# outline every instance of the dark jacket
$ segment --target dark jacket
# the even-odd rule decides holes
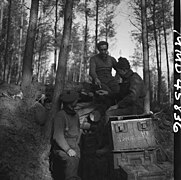
[[[124,109],[125,108],[129,109],[131,115],[132,114],[140,114],[144,112],[144,98],[146,94],[145,86],[143,81],[141,77],[136,73],[131,70],[130,69],[123,80],[123,84],[121,84],[120,91],[120,92],[116,97],[117,103],[120,109]]]

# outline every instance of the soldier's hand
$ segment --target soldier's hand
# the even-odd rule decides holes
[[[69,149],[67,153],[70,157],[75,157],[77,155],[75,151],[73,149]]]
[[[97,77],[95,80],[95,84],[99,86],[100,89],[101,87],[101,82]]]
[[[96,92],[96,93],[102,96],[104,95],[108,95],[110,93],[108,91],[104,90],[99,90],[97,91]]]
[[[80,128],[84,130],[89,130],[91,125],[91,124],[87,122],[83,122]]]
[[[118,105],[117,104],[112,106],[106,111],[110,111],[113,110],[118,109]]]

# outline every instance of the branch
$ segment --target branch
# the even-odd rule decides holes
[[[143,31],[137,26],[129,19],[130,23],[135,27],[137,28],[135,29],[137,29],[141,32]]]
[[[30,10],[30,8],[25,4],[21,5],[23,6],[27,9]]]

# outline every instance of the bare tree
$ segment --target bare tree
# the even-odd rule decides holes
[[[52,121],[55,114],[58,111],[59,107],[59,97],[60,95],[63,91],[65,83],[65,78],[67,66],[68,53],[69,49],[69,43],[71,35],[72,22],[73,4],[74,1],[67,0],[65,1],[64,16],[64,26],[62,39],[60,49],[59,55],[58,66],[56,76],[54,92],[53,97],[53,102],[52,111],[50,119],[47,123],[47,127],[46,136],[49,137],[50,137],[52,124]]]
[[[3,19],[4,9],[4,0],[1,0],[0,9],[0,34],[1,36],[2,30]]]
[[[99,0],[96,0],[96,19],[95,32],[95,54],[96,52],[96,47],[98,39],[98,26],[99,12]]]
[[[83,76],[82,71],[82,70],[84,59],[84,51],[85,43],[86,42],[82,41],[82,45],[81,49],[82,53],[80,55],[80,60],[79,73],[79,80],[77,81],[81,82],[82,78],[82,74]]]
[[[39,79],[40,75],[41,62],[41,58],[43,51],[42,53],[43,47],[43,35],[44,37],[43,32],[41,32],[40,39],[40,47],[38,53],[37,67],[37,76]]]
[[[157,91],[158,97],[157,102],[159,106],[160,103],[160,99],[161,101],[160,97],[161,87],[161,72],[160,67],[159,54],[158,45],[158,41],[157,36],[158,36],[156,24],[156,2],[157,1],[153,0],[153,14],[152,18],[153,24],[154,35],[155,45],[155,49],[157,62],[157,66],[158,80],[158,86]]]
[[[21,0],[21,16],[20,25],[19,40],[19,46],[18,61],[17,74],[16,79],[18,83],[19,83],[21,75],[21,72],[22,68],[21,70],[22,58],[22,46],[23,32],[23,22],[24,18],[23,16],[24,12],[23,3],[24,5],[24,0]]]
[[[165,6],[164,0],[162,0],[162,10],[163,16],[162,14],[163,20],[163,28],[164,38],[165,52],[166,56],[167,70],[167,78],[168,84],[169,100],[170,105],[171,103],[171,91],[170,76],[170,70],[169,70],[170,68],[169,63],[168,52],[167,37],[166,23],[165,14],[166,14],[165,9],[166,9]]]
[[[5,47],[4,60],[4,67],[3,80],[5,81],[7,80],[8,68],[7,69],[8,65],[8,60],[9,62],[8,53],[10,44],[9,42],[10,38],[10,34],[11,18],[11,12],[12,0],[9,0],[8,13],[8,21],[7,30],[6,43]]]
[[[58,0],[56,0],[55,5],[55,21],[54,28],[55,38],[55,42],[54,57],[54,74],[56,72],[57,62],[57,30],[58,16]]]
[[[26,88],[31,84],[32,76],[32,69],[33,53],[35,40],[36,32],[37,23],[38,15],[39,4],[39,0],[32,0],[31,3],[30,16],[28,29],[26,42],[24,55],[23,60],[22,78],[22,88],[25,94],[26,92],[25,89],[29,90]]]
[[[149,113],[150,111],[150,86],[149,88],[150,82],[149,71],[149,67],[148,44],[147,29],[147,25],[146,21],[147,23],[146,12],[146,0],[141,0],[141,6],[142,10],[141,8],[142,25],[142,35],[143,51],[143,67],[144,65],[143,70],[144,80],[146,87],[147,92],[146,95],[144,103],[144,109],[145,113]]]
[[[83,56],[84,60],[84,71],[83,75],[84,73],[84,79],[83,77],[84,81],[86,79],[87,69],[87,54],[88,48],[87,50],[88,40],[88,15],[90,10],[87,6],[87,1],[89,0],[85,0],[85,23],[84,38],[84,47],[83,51],[84,55],[83,54],[84,58]]]

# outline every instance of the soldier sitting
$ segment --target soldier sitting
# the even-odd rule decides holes
[[[115,65],[117,62],[115,58],[111,56],[108,55],[108,43],[104,41],[100,41],[97,45],[97,48],[99,52],[99,54],[97,54],[90,58],[90,73],[89,73],[92,79],[94,84],[96,85],[101,89],[108,90],[106,91],[113,92],[119,92],[119,87],[116,81],[115,77],[113,77],[111,73],[113,67],[115,70]]]
[[[145,86],[143,81],[141,77],[135,72],[134,72],[130,69],[130,65],[128,60],[126,58],[120,57],[118,63],[117,62],[116,67],[117,75],[118,75],[122,78],[123,82],[121,84],[119,93],[111,94],[107,91],[100,91],[101,96],[102,95],[106,95],[114,97],[117,103],[107,109],[106,114],[107,116],[130,115],[134,115],[142,114],[144,111],[144,98],[146,94]]]
[[[80,149],[78,143],[79,143],[80,135],[80,124],[78,115],[74,109],[78,100],[79,96],[77,92],[72,91],[64,93],[60,98],[63,103],[63,109],[58,112],[55,117],[54,122],[53,130],[52,143],[51,152],[52,162],[51,166],[52,165],[51,169],[54,180],[64,178],[62,179],[69,180],[77,180],[81,178],[78,175],[78,168],[80,156]]]

